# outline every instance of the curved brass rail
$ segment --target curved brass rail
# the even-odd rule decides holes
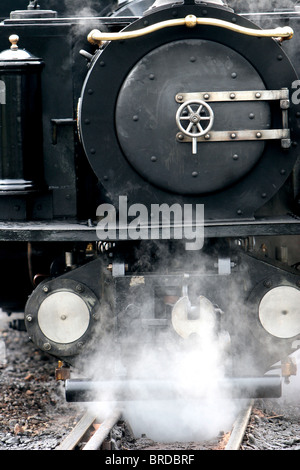
[[[213,18],[198,18],[194,15],[188,15],[184,18],[163,21],[147,27],[133,31],[129,31],[114,33],[106,33],[95,29],[90,32],[88,36],[88,41],[93,44],[101,45],[103,41],[126,40],[150,34],[161,29],[176,26],[185,26],[192,28],[198,25],[203,25],[214,26],[224,28],[241,34],[258,37],[263,37],[280,38],[281,41],[293,38],[294,32],[292,28],[287,26],[273,29],[267,29],[265,30],[248,28],[237,25],[226,21]]]

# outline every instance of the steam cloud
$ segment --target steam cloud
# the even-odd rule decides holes
[[[143,400],[136,396],[131,400],[117,403],[112,396],[110,391],[98,397],[100,404],[94,403],[89,406],[96,407],[100,406],[101,413],[108,413],[115,406],[121,406],[124,417],[128,419],[136,437],[146,434],[150,438],[161,442],[198,441],[215,438],[221,431],[229,431],[238,413],[245,404],[245,399],[233,399],[222,389],[222,381],[230,369],[231,357],[227,354],[228,340],[226,334],[220,335],[212,331],[210,324],[204,324],[200,335],[194,335],[184,340],[173,331],[148,327],[144,328],[139,313],[135,311],[132,305],[127,303],[128,308],[123,319],[119,318],[124,336],[121,341],[115,339],[114,335],[108,335],[100,331],[95,336],[95,355],[87,361],[92,370],[85,370],[86,375],[95,380],[109,380],[116,377],[120,380],[140,379]],[[230,293],[223,293],[226,310],[231,322],[235,320],[234,331],[242,343],[241,352],[238,359],[240,371],[255,369],[261,353],[257,352],[252,359],[246,346],[240,338],[245,338],[245,324],[242,320],[244,304],[240,297],[239,285],[231,285]],[[296,400],[299,392],[299,377],[291,377],[291,384],[283,387],[283,400]],[[152,300],[144,298],[139,302],[142,307],[142,319],[151,318]],[[170,400],[164,399],[165,381],[171,381],[177,394],[175,399]],[[146,265],[151,269],[148,264],[151,257],[149,245],[138,257],[141,269]],[[143,387],[143,381],[157,384],[155,400],[151,392],[145,397],[146,391]],[[163,258],[163,266],[171,266],[172,263],[160,246],[157,256]],[[101,313],[111,319],[110,306],[107,303],[107,312]],[[247,272],[242,272],[243,282],[247,280]],[[262,356],[268,346],[264,343]],[[201,286],[197,286],[197,292],[201,293]],[[157,265],[158,272],[164,272]],[[120,294],[126,296],[127,291]]]
[[[143,328],[143,319],[151,318],[152,304],[153,299],[142,299],[142,319],[135,315],[134,309],[127,311],[127,319],[122,325],[123,338],[119,341],[103,332],[98,331],[95,347],[95,354],[87,361],[92,370],[85,370],[86,375],[95,380],[108,380],[115,375],[119,380],[137,379],[141,381],[142,401],[138,396],[131,400],[116,404],[121,406],[124,417],[128,419],[136,437],[146,433],[149,438],[163,442],[192,441],[214,438],[222,431],[229,431],[236,415],[244,404],[244,400],[233,400],[225,394],[220,381],[225,378],[228,358],[227,354],[228,336],[216,334],[209,322],[203,323],[203,328],[200,335],[193,335],[186,339],[181,338],[175,331],[149,327]],[[107,397],[101,396],[98,400],[103,400],[100,405],[102,413],[111,410],[114,405],[109,391]],[[164,399],[165,385],[166,381],[174,384],[175,397],[170,400]],[[143,386],[146,381],[157,385],[155,400],[150,390],[148,396]],[[107,305],[107,318],[109,318],[109,305]],[[142,254],[139,263],[144,264]],[[165,255],[163,264],[167,265],[167,260]],[[150,253],[146,252],[144,256],[148,258]],[[99,406],[95,402],[92,406]]]
[[[169,442],[208,439],[217,436],[220,431],[230,429],[241,402],[237,403],[225,397],[218,383],[224,376],[224,371],[221,365],[219,345],[214,340],[208,341],[203,345],[196,341],[191,343],[184,352],[178,350],[174,344],[163,342],[164,346],[157,349],[155,343],[148,342],[144,333],[139,331],[146,343],[141,347],[132,344],[133,352],[130,361],[127,365],[127,371],[135,376],[142,378],[141,387],[143,399],[132,400],[121,403],[124,417],[128,419],[136,437],[146,434],[149,438],[165,442]],[[161,393],[164,397],[164,380],[171,380],[178,394],[178,398],[167,400],[159,398],[154,400],[150,393],[146,398],[142,383],[146,381],[157,384],[157,396]],[[106,356],[99,358],[95,358],[91,361],[94,369],[104,364],[109,368],[114,366]],[[108,402],[108,411],[113,406],[113,402]],[[122,364],[120,364],[119,372],[122,372]],[[104,403],[102,402],[101,406],[103,411]]]

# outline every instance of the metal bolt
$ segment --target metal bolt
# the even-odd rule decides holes
[[[257,92],[255,96],[257,98],[261,98],[261,93]]]
[[[46,351],[48,351],[52,348],[51,347],[50,343],[45,343],[43,345],[43,349]]]
[[[280,105],[281,109],[285,110],[288,109],[289,109],[290,105],[290,100],[286,99],[287,100],[282,100],[280,101]]]
[[[177,101],[182,101],[183,100],[183,96],[181,95],[177,95]]]
[[[207,100],[210,98],[210,95],[208,94],[204,94],[203,97],[206,101]]]
[[[237,134],[233,133],[229,136],[233,139],[235,139],[237,136]]]
[[[185,23],[187,27],[192,28],[196,26],[197,24],[197,17],[194,15],[190,15],[192,14],[188,15],[187,15],[185,19]]]
[[[230,96],[231,99],[235,99],[236,96],[235,93],[231,93]]]
[[[262,137],[262,133],[258,132],[257,131],[256,136],[257,138],[261,138]]]
[[[43,285],[43,290],[45,293],[49,292],[49,287],[45,285],[44,287]]]
[[[82,287],[79,283],[76,287],[76,291],[79,292],[83,292],[84,289],[83,286]]]
[[[30,322],[34,319],[33,318],[31,315],[27,315],[26,318],[27,321]]]
[[[211,134],[207,134],[203,137],[207,140],[209,140],[211,136],[209,135]]]

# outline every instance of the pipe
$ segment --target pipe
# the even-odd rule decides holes
[[[141,380],[107,381],[93,381],[78,379],[71,379],[65,381],[65,394],[67,402],[125,401],[144,400],[173,400],[182,398],[187,399],[199,399],[203,398],[203,393],[197,392],[196,384],[189,388],[180,386],[179,384],[173,381],[147,381]],[[233,398],[279,398],[281,395],[281,376],[264,376],[262,377],[244,377],[224,379],[216,384],[216,389],[218,388],[224,397]]]
[[[292,38],[294,34],[294,32],[292,28],[288,26],[280,27],[273,29],[265,29],[267,30],[248,28],[226,21],[213,18],[198,18],[193,15],[188,15],[184,18],[173,19],[164,21],[133,31],[124,31],[113,33],[102,32],[96,29],[92,30],[89,34],[87,38],[90,43],[94,45],[101,45],[103,41],[125,40],[139,37],[153,33],[162,29],[177,26],[186,26],[191,29],[197,25],[218,27],[230,30],[234,32],[250,36],[279,38],[282,40],[288,40]]]

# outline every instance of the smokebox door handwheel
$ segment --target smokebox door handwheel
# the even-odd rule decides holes
[[[207,134],[212,127],[214,122],[214,114],[212,108],[208,104],[203,101],[199,100],[192,100],[182,104],[178,110],[176,116],[176,122],[179,129],[187,136],[192,138],[193,148],[193,154],[197,154],[197,138]]]

